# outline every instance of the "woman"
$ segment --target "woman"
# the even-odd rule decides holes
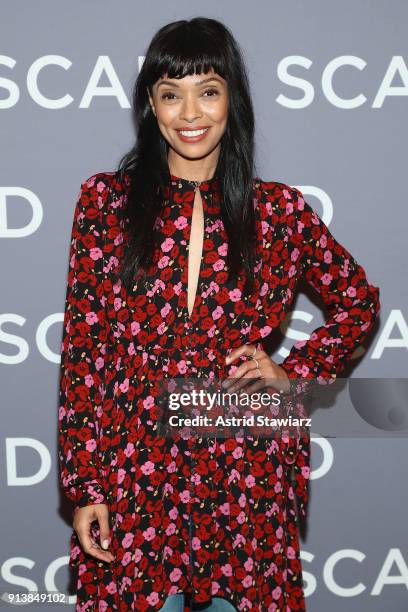
[[[379,289],[368,282],[364,270],[335,238],[298,190],[283,183],[254,178],[254,119],[247,78],[240,50],[228,29],[216,20],[199,18],[167,24],[153,37],[134,88],[134,110],[139,134],[134,148],[122,158],[117,171],[96,173],[82,184],[75,211],[72,231],[61,362],[59,428],[59,455],[62,488],[75,507],[69,564],[77,568],[77,610],[183,610],[185,605],[192,609],[260,611],[305,610],[296,513],[305,516],[308,496],[309,438],[300,436],[277,442],[273,436],[159,436],[160,403],[155,382],[173,377],[235,381],[238,386],[267,379],[290,402],[296,379],[336,378],[372,328],[379,310]],[[320,294],[328,311],[326,323],[315,330],[307,341],[297,342],[281,365],[274,362],[264,350],[265,341],[287,315],[302,277]]]

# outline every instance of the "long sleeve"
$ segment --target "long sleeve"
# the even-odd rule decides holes
[[[291,187],[287,210],[294,212],[287,217],[291,219],[291,240],[295,241],[295,248],[300,254],[300,274],[321,296],[326,307],[327,315],[325,324],[315,329],[307,340],[296,341],[289,354],[280,365],[284,369],[290,378],[302,377],[309,378],[334,378],[342,372],[355,349],[363,343],[373,326],[380,309],[379,288],[369,283],[363,267],[357,263],[348,250],[337,241],[319,216],[304,199],[302,193],[297,188]]]
[[[70,244],[68,275],[61,347],[61,358],[59,386],[58,441],[58,454],[60,482],[65,495],[79,507],[104,502],[106,494],[106,485],[98,464],[98,417],[103,399],[105,356],[108,333],[103,277],[103,235],[101,217],[108,190],[101,173],[89,177],[81,186],[75,209]]]

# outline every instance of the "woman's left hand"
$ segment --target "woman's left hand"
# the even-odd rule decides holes
[[[252,344],[245,344],[233,350],[226,358],[226,364],[230,365],[239,357],[244,355],[250,358],[236,368],[233,374],[223,381],[222,385],[224,389],[228,389],[228,392],[237,391],[248,384],[248,379],[256,379],[256,383],[252,384],[245,390],[252,392],[269,385],[272,385],[282,393],[287,393],[290,388],[289,379],[285,370],[273,361],[265,351],[258,349]],[[266,378],[267,381],[261,380]]]

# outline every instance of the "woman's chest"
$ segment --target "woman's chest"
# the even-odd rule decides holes
[[[227,348],[266,337],[282,320],[292,300],[297,276],[291,257],[290,243],[284,227],[279,222],[270,222],[274,219],[262,205],[255,206],[256,259],[253,271],[254,291],[248,296],[244,290],[244,275],[230,276],[227,263],[229,239],[219,210],[212,210],[205,201],[202,210],[184,207],[170,201],[156,220],[154,246],[152,250],[152,259],[145,275],[138,273],[129,291],[119,283],[116,287],[119,308],[115,309],[112,323],[116,330],[116,338],[125,337],[140,345],[167,347],[182,346],[183,338],[189,338],[189,347],[214,346]],[[126,226],[122,224],[117,242],[123,246],[129,238]]]

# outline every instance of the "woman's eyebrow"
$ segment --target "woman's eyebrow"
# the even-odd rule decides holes
[[[216,77],[211,77],[206,79],[204,79],[196,82],[193,84],[197,86],[201,85],[210,81],[214,81],[214,80],[219,82],[222,83],[220,79]],[[165,80],[163,80],[158,84],[157,89],[162,85],[168,85],[174,87],[179,88],[178,84],[171,81]]]

